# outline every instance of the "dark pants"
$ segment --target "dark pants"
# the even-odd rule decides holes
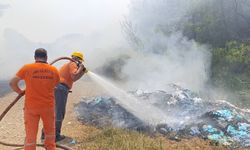
[[[59,138],[61,134],[62,123],[64,119],[65,115],[67,100],[69,89],[67,86],[61,83],[59,83],[55,89],[55,120],[56,134],[56,138]],[[44,133],[42,128],[42,132],[41,139],[44,139]]]
[[[55,101],[56,105],[55,109],[56,115],[56,120],[55,118],[56,122],[55,121],[56,128],[56,137],[60,136],[61,134],[61,129],[63,120],[64,120],[66,108],[67,101],[69,89],[66,85],[59,83],[61,84],[58,84],[55,90]]]

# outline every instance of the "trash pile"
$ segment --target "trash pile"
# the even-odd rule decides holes
[[[143,124],[143,122],[138,118],[137,118],[129,112],[119,105],[115,103],[114,99],[110,97],[94,97],[96,98],[91,98],[82,102],[81,102],[76,106],[76,110],[78,113],[78,119],[85,123],[86,124],[94,125],[98,127],[103,127],[112,126],[121,128],[125,128],[132,129],[138,126],[144,125]]]
[[[250,113],[242,110],[227,102],[219,101],[215,102],[203,100],[196,94],[187,89],[182,88],[174,85],[172,90],[169,92],[164,91],[144,92],[140,90],[128,92],[140,100],[152,104],[160,109],[169,116],[174,116],[179,122],[167,122],[155,125],[151,125],[142,121],[115,102],[115,98],[106,96],[95,97],[91,98],[86,98],[74,107],[78,115],[78,119],[85,124],[94,125],[98,127],[105,127],[110,126],[135,130],[150,133],[159,133],[175,140],[196,136],[234,147],[239,146],[246,147],[250,147],[250,122],[245,118],[249,117]]]

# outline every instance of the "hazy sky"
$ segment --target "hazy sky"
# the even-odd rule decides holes
[[[106,59],[103,55],[104,52],[107,56],[109,56],[105,50],[109,50],[120,45],[124,41],[120,23],[128,13],[129,0],[0,0],[0,64],[2,68],[0,72],[0,79],[7,78],[14,75],[18,68],[24,64],[33,62],[33,53],[36,48],[42,47],[48,50],[49,54],[49,62],[50,60],[60,56],[69,56],[74,51],[81,51],[85,53],[86,63],[89,63],[91,68],[97,65],[96,60],[99,62]],[[16,61],[9,62],[10,57]]]
[[[0,0],[0,5],[6,5],[9,7],[4,9],[3,13],[0,19],[1,23],[0,28],[0,35],[2,36],[4,29],[9,28],[13,29],[23,35],[30,40],[34,42],[52,42],[63,35],[70,34],[74,33],[87,35],[91,33],[105,30],[108,28],[112,28],[114,29],[118,27],[123,16],[127,13],[129,0],[7,0]]]

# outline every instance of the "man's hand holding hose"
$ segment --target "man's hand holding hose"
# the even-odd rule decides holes
[[[80,70],[82,70],[83,73],[87,73],[88,71],[84,65],[82,64],[84,63],[81,63],[78,65]]]
[[[78,61],[78,65],[77,63],[78,68],[76,72],[72,75],[72,78],[74,82],[81,78],[86,72],[86,70],[87,70],[83,64],[83,63]]]

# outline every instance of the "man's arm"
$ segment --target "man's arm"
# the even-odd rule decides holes
[[[71,77],[74,82],[81,78],[84,74],[86,71],[86,69],[83,64],[80,64],[77,70],[77,71],[72,74],[71,73]]]
[[[19,94],[23,94],[24,92],[25,91],[21,90],[19,86],[18,85],[18,84],[21,79],[22,78],[20,78],[16,76],[12,78],[9,83],[10,87],[17,93]]]

